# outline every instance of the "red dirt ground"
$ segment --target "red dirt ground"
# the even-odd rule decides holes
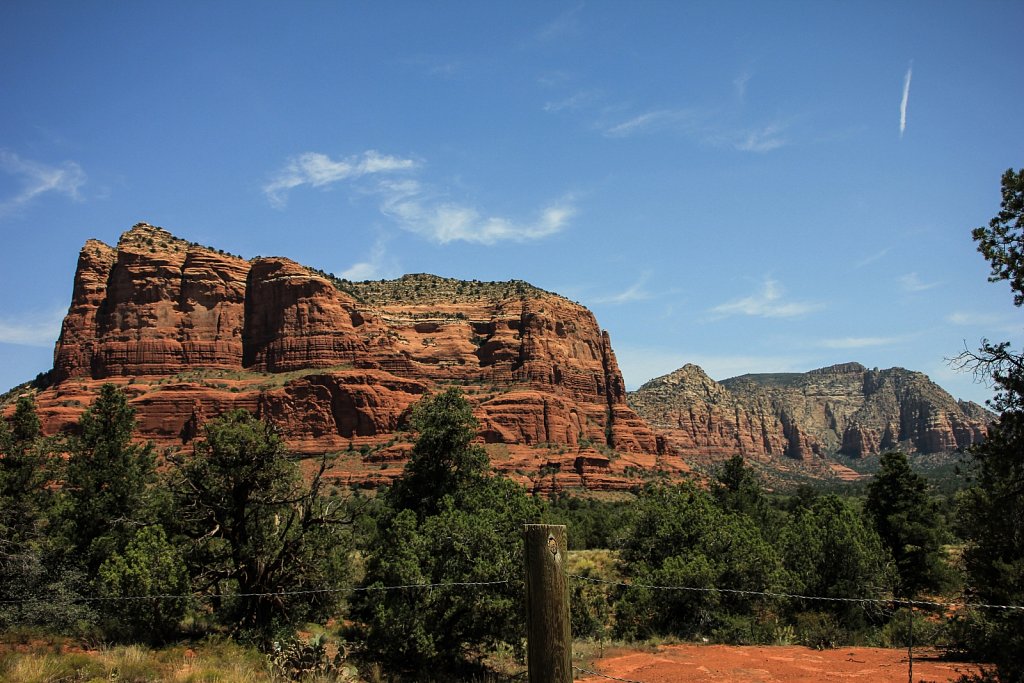
[[[606,651],[605,656],[586,668],[605,675],[645,683],[680,683],[702,681],[727,681],[741,683],[805,683],[840,680],[861,681],[876,683],[905,683],[909,680],[907,651],[877,648],[846,647],[821,651],[799,646],[668,645],[653,652],[642,652],[617,648]],[[960,674],[979,670],[977,665],[959,662],[941,661],[937,652],[914,650],[913,681],[947,682],[955,680]],[[606,683],[607,678],[578,673],[577,683]]]

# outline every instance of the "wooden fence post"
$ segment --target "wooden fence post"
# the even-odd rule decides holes
[[[561,525],[526,524],[524,530],[526,589],[528,670],[530,683],[572,683],[571,638],[568,583],[565,567],[567,552],[566,526]]]

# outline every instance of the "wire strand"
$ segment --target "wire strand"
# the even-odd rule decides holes
[[[894,598],[890,599],[872,598],[815,596],[788,593],[707,587],[670,586],[613,581],[578,575],[568,574],[570,578],[594,583],[625,587],[647,588],[653,590],[668,590],[702,592],[713,592],[818,601],[885,604],[891,605],[954,608],[981,609],[1024,610],[1024,606],[960,602],[943,602],[914,600]]]
[[[236,593],[219,595],[205,594],[166,594],[119,596],[77,596],[68,598],[65,602],[133,601],[163,599],[221,599],[288,596],[356,592],[378,592],[411,589],[419,589],[475,587],[511,584],[509,580],[500,581],[423,583],[385,586],[370,586],[346,588],[311,589],[307,590],[248,593]],[[30,597],[11,600],[0,600],[0,604],[21,604],[43,602],[52,602],[53,598]]]

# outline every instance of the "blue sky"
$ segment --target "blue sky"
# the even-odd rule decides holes
[[[395,277],[412,271],[488,281],[521,278],[585,304],[609,332],[630,388],[692,361],[718,380],[747,372],[798,371],[854,360],[876,367],[901,366],[926,372],[956,396],[983,402],[991,392],[944,361],[984,338],[1019,341],[1021,317],[1004,282],[992,284],[969,235],[998,211],[1000,173],[1024,165],[1024,63],[1020,58],[1021,2],[288,2],[126,2],[0,3],[0,385],[7,388],[46,369],[70,297],[77,252],[88,237],[112,243],[139,220],[242,256],[281,255],[354,279]]]

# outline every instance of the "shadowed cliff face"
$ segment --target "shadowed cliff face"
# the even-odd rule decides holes
[[[484,442],[511,454],[507,468],[529,472],[544,468],[554,482],[559,474],[598,481],[627,466],[594,450],[600,448],[638,455],[633,467],[653,466],[659,443],[650,427],[627,406],[624,384],[608,338],[590,311],[575,303],[522,282],[482,283],[411,274],[395,281],[356,283],[340,280],[284,258],[258,258],[251,261],[180,240],[161,229],[141,223],[124,234],[115,249],[91,239],[81,250],[70,307],[55,350],[55,385],[39,396],[40,412],[48,433],[70,428],[102,382],[113,381],[126,387],[138,412],[139,436],[164,445],[186,445],[200,432],[202,423],[234,407],[246,408],[274,422],[293,450],[310,453],[358,448],[384,460],[401,460],[403,434],[397,433],[413,403],[443,384],[460,383],[475,406]],[[537,453],[538,444],[562,453]],[[357,481],[388,478],[377,474]]]
[[[993,417],[977,404],[959,403],[921,373],[898,368],[872,371],[854,362],[803,373],[745,375],[716,383],[692,364],[649,382],[628,397],[631,406],[655,427],[664,430],[670,442],[684,453],[728,455],[738,452],[755,456],[784,456],[801,459],[834,454],[859,457],[897,448],[910,452],[933,453],[961,450],[982,440]]]

